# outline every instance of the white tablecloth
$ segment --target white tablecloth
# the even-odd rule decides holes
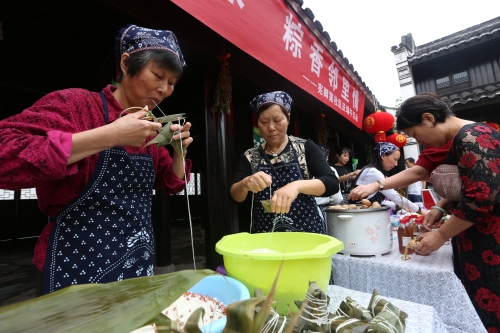
[[[424,305],[402,300],[387,297],[383,294],[379,294],[382,298],[392,303],[400,309],[408,314],[408,318],[405,320],[406,326],[405,333],[445,333],[449,332],[435,310],[430,306]],[[330,297],[330,303],[328,308],[330,312],[335,312],[338,308],[341,302],[348,296],[354,300],[359,304],[367,309],[371,297],[371,293],[365,293],[348,289],[334,285],[328,287],[327,295]]]
[[[462,284],[453,271],[451,244],[444,245],[437,251],[432,253],[428,256],[421,256],[413,253],[410,260],[403,261],[399,252],[397,240],[394,240],[391,252],[380,257],[370,256],[346,256],[339,254],[333,255],[332,262],[334,284],[346,288],[371,294],[376,288],[380,295],[432,306],[437,312],[450,333],[482,333],[486,331],[475,310]]]

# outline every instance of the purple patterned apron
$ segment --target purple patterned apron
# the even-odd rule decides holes
[[[122,147],[114,147],[100,153],[94,173],[82,193],[53,218],[54,226],[49,241],[43,273],[43,293],[49,293],[74,284],[111,282],[141,276],[154,275],[154,241],[151,217],[151,200],[155,174],[152,157],[145,154],[130,154]],[[101,93],[105,114],[105,122],[108,123],[108,108],[103,93]]]

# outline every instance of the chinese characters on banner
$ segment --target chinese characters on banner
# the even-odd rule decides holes
[[[246,0],[171,0],[176,4],[223,37],[309,93],[340,114],[358,127],[362,128],[364,105],[364,96],[360,89],[317,38],[312,34],[304,23],[290,7],[282,0],[268,0],[264,1]]]

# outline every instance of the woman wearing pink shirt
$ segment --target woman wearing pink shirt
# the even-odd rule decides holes
[[[189,174],[192,163],[176,153],[171,156],[166,148],[144,147],[145,142],[156,136],[161,124],[140,119],[146,116],[147,111],[134,109],[122,112],[131,107],[141,107],[151,110],[164,99],[170,96],[185,67],[184,59],[174,34],[166,30],[154,30],[131,25],[120,30],[116,40],[116,49],[122,75],[119,87],[109,85],[100,92],[92,92],[82,89],[65,89],[48,94],[21,113],[0,122],[0,136],[2,144],[0,150],[0,187],[13,190],[36,187],[40,210],[51,219],[40,236],[35,249],[34,264],[42,273],[40,293],[45,294],[73,284],[107,282],[154,274],[154,245],[151,218],[151,198],[153,189],[162,189],[169,193],[178,192],[185,187],[185,173]],[[181,139],[184,153],[192,140],[189,133],[190,122],[182,126],[174,125],[170,128],[177,133],[173,139]]]

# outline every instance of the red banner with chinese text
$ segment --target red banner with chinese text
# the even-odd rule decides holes
[[[358,127],[362,128],[364,104],[364,94],[323,45],[317,39],[292,9],[282,0],[267,0],[263,1],[243,0],[171,0],[176,4],[223,37],[247,53],[306,91],[340,114]]]

